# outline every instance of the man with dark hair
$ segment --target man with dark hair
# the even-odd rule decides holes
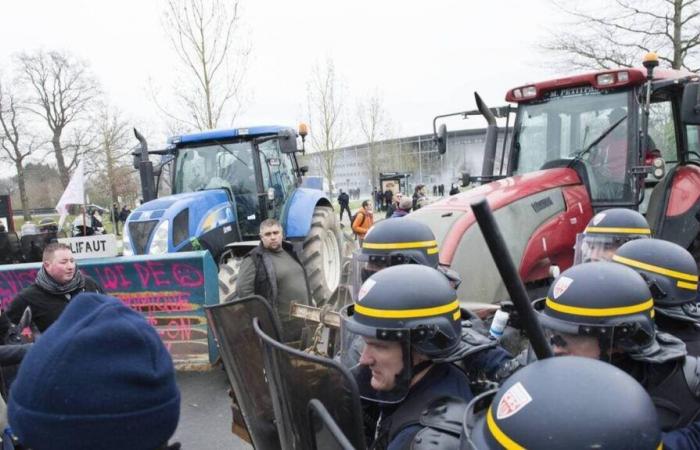
[[[241,264],[236,290],[237,297],[241,298],[252,295],[259,295],[268,300],[273,308],[277,310],[282,324],[285,341],[299,340],[302,325],[301,321],[290,316],[290,306],[291,302],[311,304],[311,294],[304,268],[290,243],[285,242],[281,224],[276,219],[266,219],[260,225],[260,245],[248,253]]]
[[[35,282],[24,288],[10,304],[6,313],[11,322],[18,323],[27,307],[31,309],[33,321],[39,330],[43,332],[56,321],[73,297],[84,291],[102,293],[103,289],[97,282],[88,276],[82,274],[78,269],[70,247],[61,243],[52,243],[44,247],[42,265],[37,275]]]

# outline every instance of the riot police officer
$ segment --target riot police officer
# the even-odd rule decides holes
[[[456,292],[445,277],[435,269],[421,265],[405,264],[384,269],[368,278],[359,290],[357,302],[344,308],[341,313],[341,361],[355,375],[362,398],[376,408],[376,424],[367,424],[375,430],[370,437],[374,449],[407,449],[414,436],[420,430],[419,417],[429,402],[437,398],[449,396],[468,401],[472,398],[468,377],[455,365],[446,361],[464,345],[461,336],[461,314]]]
[[[655,322],[659,330],[670,333],[684,341],[689,355],[700,356],[700,311],[697,304],[698,268],[692,255],[682,247],[672,242],[655,239],[644,239],[627,242],[618,249],[612,260],[636,270],[646,280],[652,294],[656,313]]]
[[[576,241],[574,263],[576,264],[594,261],[609,261],[617,248],[626,242],[635,239],[651,237],[651,230],[644,216],[633,210],[622,208],[611,208],[597,214],[590,220],[583,233],[579,234]]]
[[[654,401],[664,435],[664,444],[671,443],[670,448],[676,448],[688,442],[700,442],[700,428],[696,422],[700,416],[700,363],[696,357],[686,356],[685,345],[678,339],[666,333],[656,332],[654,322],[654,303],[648,285],[637,272],[620,264],[609,262],[592,262],[571,267],[560,275],[550,287],[547,297],[534,302],[542,324],[556,355],[584,356],[609,362],[633,376],[647,391]]]
[[[457,289],[462,281],[456,272],[439,264],[439,253],[437,241],[432,231],[426,224],[408,218],[382,221],[374,225],[367,234],[360,250],[354,253],[352,267],[353,299],[357,299],[361,285],[373,274],[388,267],[404,264],[419,264],[437,269],[449,280],[453,288]],[[477,382],[477,378],[487,378],[497,381],[502,380],[521,367],[521,362],[499,346],[496,340],[489,335],[488,328],[482,320],[464,308],[462,314],[463,325],[462,336],[465,345],[462,349],[463,354],[454,356],[462,366],[474,375],[472,382]]]

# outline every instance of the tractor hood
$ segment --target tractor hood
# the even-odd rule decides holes
[[[227,192],[222,189],[207,190],[172,195],[156,199],[141,205],[130,214],[126,224],[125,243],[129,239],[134,254],[144,254],[149,253],[156,230],[163,226],[167,226],[169,231],[167,245],[167,252],[180,251],[190,246],[190,238],[198,238],[214,229],[224,226],[230,227],[235,221],[233,204]]]
[[[408,216],[420,220],[426,216],[437,216],[454,218],[453,223],[442,234],[442,239],[437,236],[440,247],[440,264],[450,265],[458,243],[467,228],[471,227],[475,222],[475,218],[470,208],[470,204],[485,197],[494,212],[517,201],[551,189],[565,186],[581,184],[581,180],[575,170],[567,168],[555,168],[507,178],[488,183],[428,205]],[[545,199],[540,205],[532,204],[533,210],[547,207]]]

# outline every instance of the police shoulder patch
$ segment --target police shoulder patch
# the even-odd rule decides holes
[[[509,388],[501,398],[498,405],[496,413],[496,419],[501,420],[507,418],[515,414],[532,401],[532,398],[520,381]]]

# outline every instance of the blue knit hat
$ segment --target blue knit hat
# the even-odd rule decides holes
[[[142,316],[125,306],[117,299],[94,293],[83,293],[73,299],[56,322],[44,333],[25,357],[11,390],[8,414],[11,428],[22,444],[36,450],[79,450],[83,449],[124,450],[154,450],[165,444],[175,431],[179,419],[180,398],[171,357],[154,329]]]

